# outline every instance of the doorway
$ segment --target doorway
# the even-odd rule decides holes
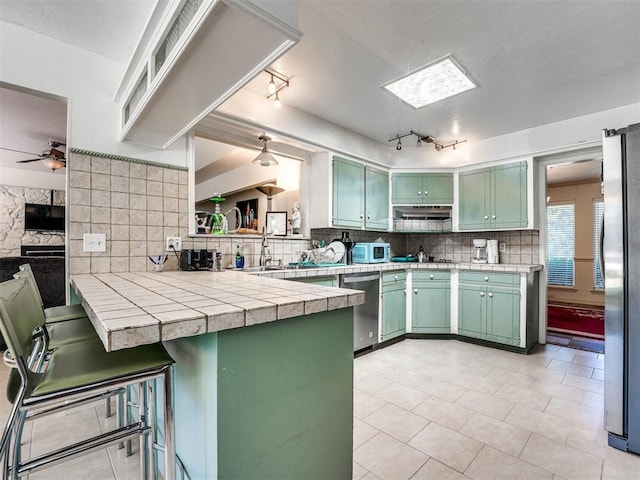
[[[599,260],[599,236],[603,210],[601,183],[601,154],[595,158],[571,161],[559,159],[546,164],[546,209],[545,213],[547,302],[546,303],[547,322],[546,341],[550,343],[600,353],[604,353],[604,292]]]

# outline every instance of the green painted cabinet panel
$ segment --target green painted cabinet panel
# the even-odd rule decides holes
[[[365,165],[338,157],[334,157],[333,168],[333,225],[338,226],[360,228],[363,226],[364,210],[365,180]]]
[[[397,204],[453,204],[453,175],[449,173],[400,173],[392,175],[392,203]]]
[[[381,340],[383,341],[391,339],[406,333],[406,283],[404,275],[394,275],[394,272],[388,272],[383,274],[383,283],[381,296],[382,310],[381,333]],[[405,274],[405,272],[400,273]]]
[[[292,279],[295,281],[316,285],[319,285],[333,287],[338,287],[338,281],[337,276],[322,276],[318,277],[311,277]]]
[[[491,220],[491,228],[497,229],[508,228],[521,228],[527,226],[527,162],[519,162],[498,167],[493,167],[492,178],[492,196],[491,203],[492,207]]]
[[[357,162],[335,156],[333,163],[333,203],[332,222],[333,226],[359,228],[375,230],[389,230],[389,178],[387,173],[373,169]]]
[[[523,161],[504,165],[459,173],[459,230],[465,230],[523,228],[528,225],[527,212],[527,162]]]
[[[435,270],[413,270],[412,275],[412,333],[450,333],[450,279],[451,275],[449,271]]]
[[[459,195],[458,199],[459,221],[459,230],[467,229],[471,230],[487,228],[488,218],[486,212],[488,208],[487,194],[489,178],[486,174],[486,169],[467,172],[461,172],[459,175]]]
[[[389,226],[389,177],[387,173],[376,170],[366,167],[365,172],[365,207],[366,211],[365,224],[365,228],[387,230]]]
[[[459,290],[458,334],[464,335],[476,338],[486,339],[486,306],[484,289],[480,287],[474,286],[460,285]]]
[[[458,334],[516,346],[520,344],[520,299],[519,274],[498,274],[495,279],[501,283],[490,283],[482,284],[474,283],[481,277],[481,273],[461,274],[458,293],[459,301]],[[514,286],[509,288],[508,283]],[[492,274],[487,274],[486,279]],[[471,283],[466,283],[467,279]]]
[[[514,345],[520,344],[520,297],[519,290],[509,289],[502,289],[495,287],[487,294],[487,340]]]

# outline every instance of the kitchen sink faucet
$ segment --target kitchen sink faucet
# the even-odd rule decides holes
[[[263,226],[262,233],[261,251],[259,261],[259,266],[265,266],[271,263],[272,259],[271,255],[269,251],[269,247],[266,232],[266,227]]]

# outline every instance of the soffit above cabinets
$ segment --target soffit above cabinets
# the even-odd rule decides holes
[[[155,72],[155,53],[164,40],[166,32],[178,14],[178,9],[173,7],[173,13],[161,15],[154,35],[142,35],[149,44],[138,47],[138,52],[145,51],[144,55],[134,55],[138,60],[136,65],[129,65],[117,96],[123,110],[123,125],[119,139],[157,148],[166,148],[192,128],[198,122],[227,99],[299,41],[302,35],[296,28],[279,19],[297,18],[297,2],[287,2],[279,5],[280,12],[269,12],[247,0],[204,0],[163,65]],[[296,16],[281,11],[282,5],[296,10]],[[131,100],[134,94],[140,98],[134,104]],[[143,88],[134,93],[142,82]]]

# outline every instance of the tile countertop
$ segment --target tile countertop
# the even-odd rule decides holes
[[[405,270],[422,269],[433,270],[437,269],[450,270],[460,270],[493,271],[517,273],[531,273],[542,270],[544,266],[537,264],[487,264],[465,263],[427,263],[405,262],[390,262],[386,263],[366,264],[356,264],[340,267],[317,267],[280,270],[272,270],[260,272],[251,272],[252,275],[258,275],[262,277],[267,277],[283,279],[290,279],[336,275],[343,274],[376,271],[380,272],[398,270]]]
[[[71,284],[92,322],[107,351],[241,327],[362,304],[365,300],[363,292],[262,277],[234,271],[212,272],[197,272],[166,271],[161,273],[143,272],[71,275]]]

